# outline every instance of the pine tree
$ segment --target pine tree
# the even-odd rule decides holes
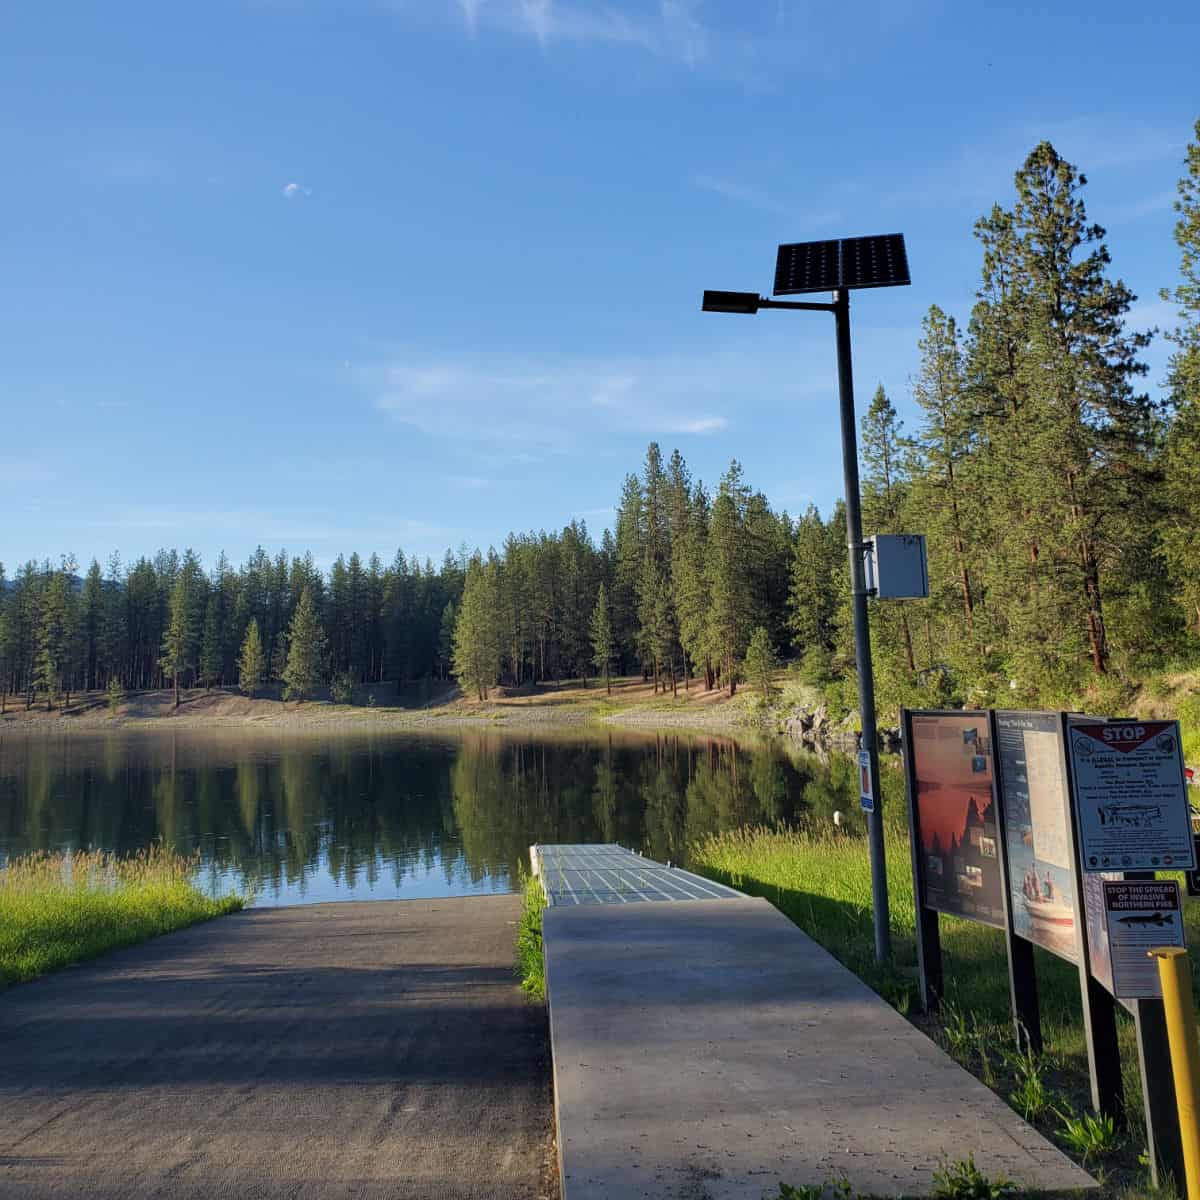
[[[68,583],[66,571],[47,572],[42,589],[38,627],[35,687],[45,694],[46,710],[50,710],[61,693],[70,635],[68,604]]]
[[[636,475],[630,474],[625,478],[616,516],[614,576],[611,599],[614,634],[626,668],[641,664],[644,658],[637,616],[638,591],[643,559],[643,501],[641,483]]]
[[[1033,150],[1016,177],[1017,201],[1011,214],[998,209],[976,227],[985,251],[984,283],[972,323],[972,384],[984,412],[987,471],[982,480],[1002,531],[989,558],[991,589],[1005,607],[1019,674],[1072,676],[1086,659],[1098,675],[1107,671],[1111,652],[1104,610],[1106,581],[1120,588],[1119,556],[1141,538],[1153,489],[1148,470],[1148,443],[1155,429],[1149,399],[1134,391],[1134,381],[1146,370],[1136,359],[1149,337],[1124,330],[1124,320],[1135,298],[1124,284],[1106,277],[1110,261],[1102,227],[1089,223],[1081,193],[1086,179],[1045,141]]]
[[[257,619],[252,618],[249,623],[239,656],[239,681],[243,691],[252,698],[255,691],[261,684],[265,668],[264,654]]]
[[[4,565],[0,561],[0,717],[5,714],[10,681],[12,644],[12,625],[8,592],[5,576]]]
[[[861,487],[863,519],[868,535],[876,533],[897,533],[903,531],[904,513],[910,488],[907,467],[908,444],[894,407],[880,383],[861,423],[860,457],[864,468]],[[872,618],[880,636],[871,638],[877,654],[887,655],[895,644],[899,644],[904,654],[904,669],[910,680],[916,671],[913,642],[907,614],[902,604],[873,605]]]
[[[223,642],[221,593],[214,588],[208,599],[206,606],[200,653],[200,675],[206,689],[210,689],[213,683],[221,679],[223,671]]]
[[[748,639],[751,607],[745,584],[745,564],[743,535],[746,489],[742,481],[740,464],[734,461],[722,479],[717,496],[713,504],[706,571],[710,600],[710,626],[713,655],[719,666],[724,684],[732,697],[736,690],[736,672]]]
[[[438,645],[438,669],[440,678],[444,680],[448,677],[453,656],[454,638],[454,633],[457,617],[457,611],[453,599],[447,601],[443,609],[440,623]]]
[[[939,586],[944,578],[952,579],[960,595],[964,621],[968,631],[974,623],[976,597],[968,551],[968,517],[978,512],[969,495],[969,466],[977,423],[965,385],[956,322],[933,304],[923,321],[920,344],[921,368],[913,389],[914,398],[924,418],[914,445],[920,500],[917,506],[924,514],[927,539],[937,549],[932,566]],[[944,568],[941,560],[947,550],[951,558]]]
[[[1195,567],[1195,541],[1200,522],[1200,119],[1195,124],[1195,141],[1188,145],[1185,160],[1186,174],[1179,180],[1174,237],[1180,252],[1180,282],[1172,290],[1164,290],[1161,298],[1177,306],[1180,324],[1169,336],[1176,347],[1170,361],[1167,383],[1174,412],[1167,440],[1165,460],[1165,508],[1161,531],[1161,553],[1167,564],[1175,594],[1192,633],[1200,635],[1200,574]]]
[[[283,679],[285,685],[284,698],[302,700],[311,694],[320,681],[321,664],[324,656],[324,640],[310,590],[305,587],[292,619],[289,636],[290,646]]]
[[[160,664],[164,673],[171,677],[174,691],[174,708],[180,707],[180,676],[192,663],[195,646],[195,628],[193,624],[192,599],[190,588],[191,580],[188,572],[181,570],[178,574],[171,592],[169,608],[169,622],[163,640]]]
[[[94,690],[100,685],[98,680],[101,655],[101,639],[103,619],[103,581],[99,562],[92,560],[83,587],[81,621],[82,654],[83,654],[81,687],[86,690]]]
[[[289,651],[289,638],[286,630],[280,630],[275,639],[274,648],[270,657],[270,680],[275,681],[283,681],[287,666]]]
[[[709,599],[706,571],[710,509],[707,493],[701,484],[693,490],[686,525],[673,537],[672,548],[671,580],[679,628],[679,637],[686,665],[689,661],[704,672],[706,690],[711,691],[715,685],[709,614]]]
[[[453,661],[454,673],[464,692],[473,693],[482,701],[487,699],[489,688],[496,683],[500,665],[499,634],[496,621],[496,593],[494,569],[490,563],[486,567],[477,554],[469,563],[455,631]]]
[[[606,587],[601,582],[590,622],[590,638],[592,650],[592,660],[598,671],[603,675],[607,693],[611,695],[611,683],[610,672],[614,649],[613,633],[609,612],[609,605]]]
[[[797,523],[788,605],[790,613],[788,623],[793,635],[795,648],[803,657],[813,651],[814,661],[832,651],[836,643],[836,619],[838,604],[838,593],[835,583],[839,571],[845,573],[843,542],[839,533],[837,512],[827,524],[811,504]]]
[[[127,591],[119,554],[113,553],[108,559],[103,589],[103,600],[100,637],[100,655],[105,676],[109,678],[115,676],[122,681],[126,679],[127,665]]]
[[[775,664],[775,655],[767,629],[760,625],[755,628],[751,636],[746,652],[744,666],[745,677],[759,692],[764,704],[769,702],[772,688],[772,681]]]

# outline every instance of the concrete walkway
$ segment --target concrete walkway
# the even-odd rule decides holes
[[[977,1165],[990,1176],[1005,1175],[1026,1187],[1051,1190],[1092,1187],[1094,1182],[997,1098],[763,899],[555,906],[545,912],[544,931],[564,1200],[759,1200],[781,1182],[809,1185],[844,1174],[857,1192],[929,1195],[936,1166],[974,1153]]]
[[[256,910],[220,919],[0,994],[0,1196],[5,1200],[186,1198],[480,1200],[549,1197],[553,1186],[549,1071],[543,1010],[525,1001],[512,975],[512,946],[520,898],[502,896],[447,900],[353,903]]]

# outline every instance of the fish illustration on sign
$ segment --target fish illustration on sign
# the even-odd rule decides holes
[[[1175,924],[1173,915],[1160,912],[1149,914],[1130,915],[1116,919],[1123,925],[1140,927],[1152,925],[1159,927]]]

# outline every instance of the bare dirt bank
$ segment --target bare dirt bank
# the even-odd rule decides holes
[[[655,730],[729,731],[748,725],[750,709],[741,695],[731,700],[722,693],[680,689],[677,696],[658,694],[639,678],[616,680],[610,696],[601,684],[564,683],[510,694],[500,688],[485,702],[467,701],[451,686],[423,706],[386,703],[339,705],[326,701],[285,702],[275,697],[249,697],[230,689],[184,691],[179,709],[170,690],[131,693],[111,712],[102,692],[73,697],[70,708],[46,711],[44,703],[28,709],[10,696],[6,713],[0,717],[0,733],[61,735],[74,730],[91,733],[137,729],[254,729],[273,732],[358,731],[427,731],[465,727],[530,729],[569,728],[596,725]]]

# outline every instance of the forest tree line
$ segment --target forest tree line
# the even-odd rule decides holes
[[[1135,296],[1113,272],[1104,230],[1086,213],[1084,176],[1045,142],[1035,148],[1015,175],[1015,194],[975,223],[981,266],[975,304],[964,322],[934,304],[924,318],[912,394],[917,422],[906,430],[882,384],[863,415],[860,447],[865,531],[927,534],[931,598],[871,604],[876,670],[884,703],[1056,701],[1115,679],[1129,681],[1200,658],[1200,580],[1193,543],[1200,523],[1200,122],[1196,123],[1175,205],[1179,274],[1161,293],[1180,315],[1161,402],[1149,398],[1142,355],[1153,334],[1130,323]],[[163,552],[125,568],[26,563],[0,591],[0,691],[53,701],[81,689],[283,681],[292,696],[335,685],[455,675],[468,695],[485,697],[492,687],[639,671],[659,689],[735,687],[749,648],[795,657],[808,680],[849,697],[853,662],[843,512],[777,512],[734,463],[711,491],[694,479],[678,450],[668,458],[652,443],[639,472],[626,477],[612,526],[596,542],[582,521],[556,531],[509,535],[498,551],[447,554],[442,564],[339,558],[326,576],[305,558],[256,554],[239,569],[221,559],[209,573],[192,553]]]

